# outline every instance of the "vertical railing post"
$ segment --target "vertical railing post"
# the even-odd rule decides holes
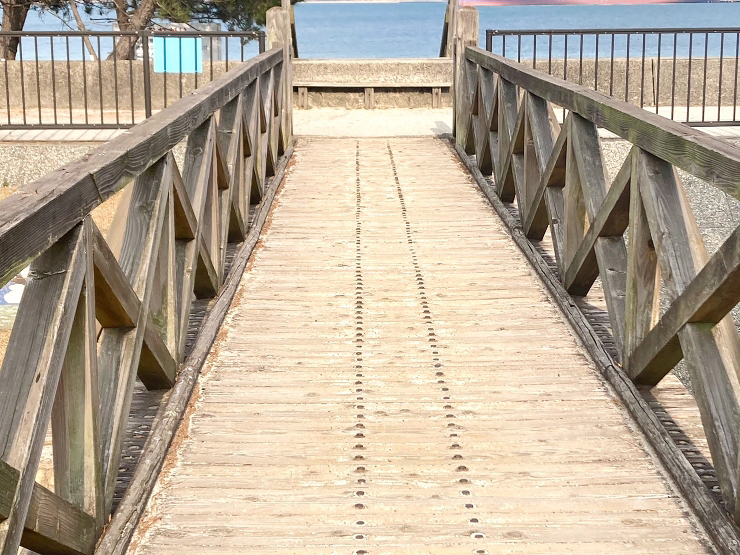
[[[290,24],[292,48],[291,52],[294,58],[299,58],[298,50],[297,41],[297,36],[295,22],[295,16],[294,7],[289,4]],[[290,2],[287,3],[290,4]]]
[[[283,100],[281,124],[283,131],[283,149],[287,149],[292,141],[292,105],[293,101],[292,70],[292,61],[293,57],[292,38],[290,19],[290,0],[281,0],[288,6],[271,8],[267,11],[267,40],[268,50],[275,48],[283,48],[282,78],[283,88]]]
[[[454,32],[453,92],[453,136],[457,135],[458,118],[462,116],[459,112],[463,110],[467,110],[464,96],[466,89],[465,84],[465,47],[478,45],[479,16],[477,8],[466,6],[458,9],[454,21],[455,25]]]
[[[283,35],[284,39],[283,44],[284,52],[283,75],[283,87],[284,93],[283,112],[284,116],[282,120],[284,132],[284,142],[283,149],[286,150],[292,142],[293,126],[292,114],[293,110],[293,60],[297,55],[297,46],[294,42],[295,30],[293,8],[291,0],[281,0],[281,6],[284,12],[283,19]]]
[[[149,41],[150,31],[140,31],[139,36],[142,42],[143,70],[144,101],[145,105],[145,117],[148,118],[152,116],[152,98],[151,87],[150,64]]]
[[[441,40],[439,57],[453,57],[455,24],[455,16],[459,5],[458,0],[447,0],[447,4]]]

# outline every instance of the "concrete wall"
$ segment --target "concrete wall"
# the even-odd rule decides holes
[[[294,63],[293,83],[294,87],[294,102],[295,106],[320,107],[339,107],[351,109],[360,109],[365,107],[364,87],[374,87],[374,108],[415,108],[432,106],[432,85],[441,88],[440,107],[451,107],[452,59],[336,59],[330,60],[296,59]],[[299,101],[298,88],[307,88],[307,97],[303,103]]]
[[[673,92],[676,106],[686,106],[689,89],[689,68],[688,59],[680,59],[676,61],[674,74],[673,59],[661,59],[659,66],[657,58],[649,58],[644,63],[639,59],[630,59],[628,66],[626,59],[615,59],[613,65],[609,59],[599,60],[598,67],[593,59],[583,61],[582,65],[576,60],[568,60],[567,69],[562,59],[552,61],[551,74],[562,78],[565,70],[567,80],[593,88],[596,77],[597,90],[609,96],[611,83],[612,96],[620,100],[626,100],[636,105],[640,105],[641,99],[644,106],[655,106],[656,92],[659,83],[661,106],[670,105]],[[708,106],[717,106],[720,92],[720,60],[716,58],[706,60],[706,96],[705,101]],[[736,77],[735,72],[735,58],[722,60],[721,99],[723,105],[733,105]],[[691,65],[690,104],[694,106],[702,104],[702,89],[705,82],[705,64],[703,59],[694,59]],[[536,68],[549,73],[550,67],[547,60],[537,60]],[[521,60],[525,64],[531,66],[532,60]]]
[[[441,58],[437,59],[336,59],[330,60],[294,59],[293,85],[301,83],[364,84],[373,84],[377,83],[410,85],[415,84],[452,84],[452,59]]]
[[[325,107],[353,109],[363,109],[365,105],[365,99],[364,88],[329,88],[314,87],[307,90],[307,108],[321,108]],[[430,88],[383,88],[374,90],[374,107],[379,109],[388,108],[432,108],[432,92]],[[449,88],[442,90],[440,107],[452,108],[452,96]],[[294,107],[301,107],[297,89],[294,93]]]

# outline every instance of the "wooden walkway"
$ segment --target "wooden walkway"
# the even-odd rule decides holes
[[[269,225],[202,375],[200,384],[130,550],[136,554],[229,553],[371,554],[558,553],[706,553],[708,544],[626,414],[578,347],[575,336],[446,142],[435,138],[379,139],[299,139],[294,162],[277,200]]]

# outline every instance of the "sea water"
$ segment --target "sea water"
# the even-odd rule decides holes
[[[306,58],[359,58],[438,57],[446,2],[301,2],[295,5],[295,13],[299,55]],[[740,3],[725,2],[721,3],[699,3],[626,5],[480,6],[480,45],[485,46],[485,29],[602,29],[607,28],[630,29],[645,27],[682,28],[740,27]],[[59,30],[67,28],[54,15],[31,12],[26,25],[26,30]],[[90,29],[111,30],[110,18],[85,16]],[[51,56],[49,39],[38,42],[39,57],[46,60]],[[736,35],[726,35],[724,54],[734,56]],[[569,56],[579,55],[581,48],[579,37],[571,37],[568,48]],[[64,39],[54,39],[55,59],[66,57]],[[70,47],[71,58],[81,59],[83,48],[80,41],[73,41]],[[692,47],[693,56],[703,56],[703,37],[695,37]],[[585,56],[593,55],[595,37],[585,37],[583,47]],[[35,45],[31,38],[22,43],[26,58],[33,58]],[[663,54],[673,53],[672,36],[664,36],[661,48]],[[716,55],[719,51],[719,34],[709,39],[709,54]],[[630,45],[631,55],[641,53],[641,37],[632,37]],[[626,48],[626,37],[617,37],[614,53],[623,55]],[[678,38],[679,56],[687,55],[688,37]],[[250,57],[257,53],[256,41],[244,46],[244,57]],[[546,56],[547,38],[538,38],[538,57]],[[602,38],[599,55],[607,55],[611,45],[610,39]],[[655,55],[657,38],[652,38],[646,43],[648,55]],[[522,44],[522,55],[531,54],[532,45],[530,39]],[[514,55],[515,39],[508,39],[507,54]],[[239,52],[238,39],[232,39],[231,53]],[[494,42],[494,51],[500,51],[502,40],[498,36]],[[554,50],[563,49],[562,40],[553,42]],[[104,57],[110,49],[104,40],[101,46]]]
[[[446,3],[404,3],[316,3],[308,2],[295,5],[296,25],[300,55],[304,57],[331,58],[336,57],[438,57]],[[640,5],[555,5],[533,6],[479,6],[480,26],[479,45],[485,46],[485,29],[509,30],[560,29],[629,29],[642,27],[689,28],[740,26],[740,3],[682,4]],[[571,37],[568,47],[569,56],[580,50],[578,40]],[[632,37],[630,47],[631,52],[641,51],[641,37]],[[701,38],[695,38],[693,55],[703,55]],[[595,46],[593,37],[587,37],[584,46],[586,56]],[[672,51],[671,37],[665,37],[661,45],[663,51]],[[538,42],[538,57],[543,55],[546,37],[539,37]],[[735,36],[727,35],[725,42],[726,53],[734,44]],[[515,46],[515,39],[508,39],[507,54],[511,55]],[[605,39],[601,38],[600,53],[606,53],[611,44],[604,46]],[[616,51],[626,39],[620,37],[615,46]],[[494,40],[494,49],[501,47],[501,39]],[[524,41],[523,54],[531,47]],[[556,39],[553,46],[560,48]]]

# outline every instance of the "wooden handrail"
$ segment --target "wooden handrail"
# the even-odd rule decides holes
[[[0,282],[5,283],[32,259],[76,225],[98,205],[116,192],[133,177],[139,175],[186,137],[205,120],[235,97],[260,75],[281,62],[282,56],[278,49],[273,49],[248,61],[169,106],[145,121],[99,147],[90,154],[25,186],[4,200],[0,206]]]
[[[459,5],[458,0],[447,0],[447,2],[440,43],[439,58],[452,57],[452,52],[451,47],[455,33],[455,28],[456,12]]]
[[[560,79],[494,54],[477,47],[469,47],[466,51],[467,59],[483,68],[487,69],[533,94],[577,114],[671,164],[708,182],[740,200],[740,150],[732,145],[696,129],[602,94],[586,87]]]
[[[171,388],[184,357],[193,298],[208,299],[219,293],[226,277],[227,245],[256,241],[253,225],[262,223],[267,212],[262,205],[259,220],[249,222],[250,206],[274,197],[274,187],[268,191],[268,178],[276,174],[280,156],[290,148],[291,122],[284,114],[285,51],[277,48],[252,59],[95,150],[92,154],[23,188],[0,203],[0,272],[6,280],[30,261],[29,276],[0,370],[0,522],[0,555],[16,555],[19,544],[40,553],[91,554],[110,515],[136,377],[149,389]],[[54,492],[34,482],[50,421],[53,435]],[[110,231],[105,239],[92,221],[91,210],[124,188]],[[172,150],[187,139],[182,172]]]
[[[740,397],[740,336],[728,312],[740,301],[739,226],[711,258],[707,253],[676,167],[685,171],[740,199],[740,149],[689,127],[474,47],[467,47],[463,69],[456,77],[455,141],[459,150],[475,157],[476,169],[492,180],[497,202],[517,202],[520,229],[530,241],[539,241],[550,229],[559,278],[567,294],[585,296],[600,277],[615,344],[626,380],[650,386],[657,384],[681,359],[685,359],[726,509],[732,519],[740,520],[738,464]],[[697,475],[685,476],[686,465],[667,464],[685,495],[724,553],[736,552],[740,535],[736,526],[716,519],[716,511],[706,509],[712,498]],[[610,186],[607,182],[598,131],[601,126],[631,143],[632,149]],[[664,461],[682,455],[675,445],[652,443]],[[660,317],[661,282],[672,298],[668,310]],[[556,120],[553,105],[568,111],[562,126]]]

